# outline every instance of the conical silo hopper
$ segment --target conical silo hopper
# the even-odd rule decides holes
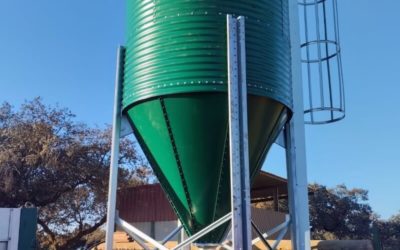
[[[192,235],[230,211],[229,148],[228,127],[226,14],[246,16],[246,42],[247,64],[249,149],[251,178],[260,169],[268,151],[291,112],[290,57],[289,35],[287,2],[279,0],[225,0],[159,0],[155,1],[129,0],[127,6],[128,11],[127,40],[124,67],[123,100],[123,112],[127,115],[140,144],[149,160],[154,171],[187,233]],[[227,228],[226,224],[203,237],[198,241],[210,243],[220,241]]]

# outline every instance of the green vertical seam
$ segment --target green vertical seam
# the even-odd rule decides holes
[[[229,153],[229,145],[228,147],[229,141],[229,124],[227,123],[226,133],[223,151],[220,167],[220,171],[218,181],[217,194],[214,208],[213,217],[213,221],[220,218],[216,218],[216,214],[218,205],[220,203],[221,197],[221,192],[220,188],[222,183],[221,183],[224,178],[223,178],[225,175],[224,168],[225,164],[227,161],[227,156]],[[226,227],[226,223],[225,226],[223,225],[219,226],[221,227]],[[212,235],[212,237],[216,237],[215,236],[211,231]],[[227,229],[223,230],[226,231],[226,230]]]
[[[156,177],[159,181],[161,187],[166,195],[166,197],[178,218],[181,221],[184,228],[188,235],[190,231],[189,228],[184,222],[185,221],[180,212],[180,210],[173,202],[173,198],[169,196],[173,193],[173,189],[165,177],[162,173],[161,169],[156,162],[152,154],[148,148],[142,137],[131,119],[128,119],[129,122],[132,128],[133,132],[134,135],[146,156],[146,157],[149,162],[151,167],[159,171],[153,171]],[[161,184],[164,183],[163,185]]]
[[[213,220],[217,219],[216,218],[216,210],[218,206],[218,204],[220,200],[221,191],[220,189],[221,185],[221,181],[222,177],[224,174],[224,167],[226,160],[227,155],[229,151],[228,148],[229,141],[228,137],[229,138],[228,134],[229,134],[228,124],[227,122],[227,126],[225,139],[222,157],[220,167],[219,179],[218,180],[217,195],[216,200],[214,208]]]
[[[186,181],[184,175],[182,165],[177,148],[170,123],[164,100],[164,98],[159,98],[162,109],[167,128],[174,154],[175,159],[178,167],[179,175],[180,175],[185,194],[188,203],[190,216],[191,216],[192,223],[195,229],[197,228],[197,224],[195,220],[195,217],[193,213],[193,208]]]

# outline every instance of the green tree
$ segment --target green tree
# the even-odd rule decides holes
[[[329,188],[319,184],[310,184],[309,189],[312,193],[309,197],[310,220],[312,239],[320,240],[347,239],[371,239],[370,227],[372,220],[372,210],[368,203],[368,191],[359,188],[349,189],[344,185],[339,185],[333,188]],[[288,213],[288,201],[282,198],[279,202],[279,211]],[[273,203],[271,201],[263,204],[255,205],[258,207],[263,207],[269,209],[273,209]]]
[[[387,220],[383,220],[378,218],[375,218],[374,224],[377,229],[378,232],[380,237],[380,242],[383,247],[383,249],[388,250],[399,250],[400,248],[400,211],[399,213],[391,217]]]
[[[357,188],[349,189],[344,185],[339,185],[334,188],[329,189],[324,186],[317,184],[313,184],[309,186],[313,193],[310,197],[310,223],[312,227],[312,239],[339,239],[343,240],[348,239],[370,239],[370,227],[372,220],[372,210],[368,202],[368,191],[366,190]]]
[[[105,222],[106,206],[106,196],[108,185],[108,176],[110,161],[110,129],[90,128],[84,124],[76,122],[72,113],[66,108],[46,106],[39,97],[22,105],[16,112],[8,102],[0,106],[0,207],[19,207],[28,204],[38,207],[39,215],[39,227],[38,238],[41,247],[45,249],[75,249],[85,245],[88,235],[94,232]],[[120,164],[124,166],[119,172],[119,186],[123,187],[146,182],[150,174],[149,169],[144,161],[136,152],[134,143],[127,138],[121,141],[121,153]]]

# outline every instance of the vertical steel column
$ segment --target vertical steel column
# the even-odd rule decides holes
[[[178,243],[182,243],[184,241],[188,238],[184,229],[183,227],[180,231]],[[190,246],[184,246],[186,247],[182,247],[181,250],[190,250]],[[181,227],[182,227],[182,224],[180,220],[178,218],[177,222],[178,221],[177,225]]]
[[[109,188],[108,195],[107,214],[106,237],[106,250],[112,250],[113,244],[113,238],[115,223],[116,204],[118,173],[119,149],[120,139],[121,123],[121,119],[122,115],[121,111],[122,91],[121,92],[122,85],[123,63],[124,59],[124,55],[125,49],[121,46],[119,46],[117,54],[117,64],[116,69],[115,88],[114,97],[113,120],[112,136],[111,155],[111,161],[109,179]]]
[[[288,180],[289,210],[291,217],[291,226],[292,248],[296,250],[310,249],[310,233],[309,218],[308,195],[307,170],[306,165],[305,134],[303,106],[303,100],[302,77],[301,66],[300,43],[298,5],[297,0],[289,0],[289,6],[291,54],[292,61],[291,66],[292,76],[293,118],[285,125],[286,159]]]
[[[247,104],[246,62],[245,43],[245,21],[244,17],[235,18],[227,14],[227,39],[228,73],[229,117],[230,158],[231,198],[232,220],[232,245],[233,249],[251,249],[250,193],[248,143]]]

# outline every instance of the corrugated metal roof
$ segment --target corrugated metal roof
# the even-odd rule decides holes
[[[251,196],[252,202],[258,202],[273,199],[275,192],[277,196],[279,198],[287,197],[288,193],[287,184],[287,180],[281,177],[264,171],[260,171],[258,175],[256,176],[251,189]]]
[[[166,221],[177,220],[176,216],[160,185],[158,184],[153,184],[149,185],[146,185],[129,188],[122,190],[118,193],[118,197],[117,206],[119,212],[119,216],[125,220],[129,222],[138,222],[161,221]]]
[[[164,192],[159,184],[152,184],[150,185],[145,185],[129,188],[119,191],[118,195],[117,206],[119,212],[119,216],[125,220],[132,223],[136,222],[165,221],[178,220]],[[286,179],[280,177],[263,171],[261,171],[255,178],[253,185],[252,184],[251,197],[252,201],[264,200],[265,199],[272,198],[276,188],[278,192],[278,196],[287,196],[287,183]]]

